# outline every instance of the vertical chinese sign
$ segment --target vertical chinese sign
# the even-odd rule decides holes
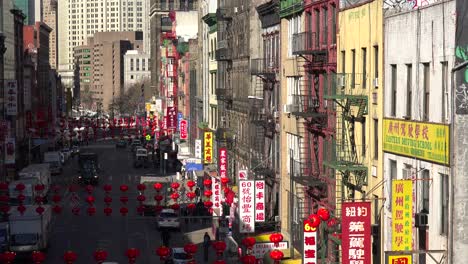
[[[167,111],[166,120],[167,129],[171,129],[175,131],[175,130],[177,127],[177,108],[175,107],[167,107]]]
[[[211,198],[213,203],[213,216],[217,215],[221,217],[222,213],[221,207],[222,209],[221,202],[221,191],[220,180],[215,178],[213,178],[212,181],[212,186],[213,194]]]
[[[413,185],[412,180],[393,180],[392,185],[392,229],[392,251],[408,251],[412,250],[412,225],[413,218],[412,211],[413,206],[412,195]]]
[[[6,138],[5,143],[5,154],[6,152],[5,159],[5,164],[15,164],[16,155],[15,152],[16,149],[15,138]]]
[[[254,181],[248,180],[243,180],[238,182],[240,187],[239,190],[239,216],[240,220],[239,231],[241,233],[251,233],[255,232],[255,227],[254,220],[255,214],[254,207],[255,201],[254,197],[255,193],[254,186]]]
[[[264,222],[265,220],[265,181],[263,180],[258,180],[256,181],[255,182],[255,222]]]
[[[212,163],[213,151],[213,133],[211,132],[204,132],[204,163],[206,164],[210,164]]]
[[[223,178],[227,177],[227,148],[223,147],[221,148],[219,148],[219,175],[222,179]]]
[[[316,227],[312,227],[310,222],[308,219],[304,220],[304,245],[303,262],[304,264],[309,263],[317,263],[317,258],[316,254],[317,248],[317,231]]]
[[[188,121],[184,119],[180,120],[179,128],[180,130],[180,139],[183,140],[187,140],[188,136]]]
[[[195,158],[197,158],[201,159],[202,157],[202,143],[200,139],[196,139],[195,142]]]
[[[371,262],[371,202],[345,202],[342,206],[342,259],[348,261],[342,263],[355,263],[370,264]]]
[[[10,116],[14,116],[17,115],[17,92],[18,94],[16,80],[5,80],[5,88],[4,93],[5,107],[6,115]]]

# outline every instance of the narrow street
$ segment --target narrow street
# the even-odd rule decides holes
[[[62,263],[64,253],[68,250],[72,250],[78,254],[77,264],[88,264],[93,262],[93,252],[97,249],[105,249],[109,255],[107,260],[122,263],[129,263],[125,255],[126,249],[133,247],[140,249],[140,255],[136,263],[140,264],[159,263],[159,258],[155,253],[155,249],[162,245],[161,236],[157,229],[154,216],[139,216],[136,211],[137,205],[136,198],[138,194],[137,187],[140,176],[147,174],[154,174],[160,172],[152,168],[145,168],[135,169],[132,165],[132,152],[128,149],[116,149],[114,142],[101,142],[94,145],[82,147],[81,152],[94,152],[98,154],[102,170],[99,185],[95,187],[92,194],[95,198],[95,206],[98,212],[93,216],[88,216],[86,210],[88,206],[85,200],[87,195],[85,186],[81,186],[78,192],[80,208],[80,212],[78,216],[72,214],[71,210],[72,206],[70,199],[71,195],[68,191],[62,200],[63,210],[61,214],[55,215],[51,233],[50,248],[47,253],[47,259],[46,263],[51,264]],[[213,238],[207,223],[202,227],[201,220],[196,223],[190,223],[190,227],[185,225],[185,221],[181,219],[181,232],[171,232],[170,247],[183,247],[188,241],[199,245],[196,257],[197,262],[201,264],[203,248],[201,244],[204,232],[208,231]],[[77,157],[68,160],[64,173],[53,177],[53,181],[61,185],[76,180],[78,175],[77,166]],[[104,184],[111,184],[113,189],[110,194],[113,200],[111,206],[113,211],[111,216],[106,216],[103,211],[105,207],[104,199],[105,195],[103,188]],[[127,184],[129,188],[125,195],[129,198],[127,205],[129,211],[127,216],[122,216],[119,211],[121,206],[119,199],[122,193],[119,189],[120,184]],[[211,252],[210,261],[214,259],[214,250]],[[154,197],[147,197],[148,200]]]

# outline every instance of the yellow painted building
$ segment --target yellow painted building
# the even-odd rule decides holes
[[[383,203],[382,199],[383,195],[383,161],[382,140],[383,106],[383,0],[361,1],[353,6],[340,6],[339,19],[339,26],[337,38],[337,71],[332,99],[336,102],[337,115],[336,126],[336,158],[328,163],[337,173],[337,184],[341,184],[337,190],[337,204],[355,199],[365,199],[372,202],[372,223],[378,222]]]
[[[217,109],[218,105],[216,96],[215,92],[216,90],[217,68],[217,62],[215,56],[217,45],[217,27],[216,14],[212,13],[209,13],[203,17],[204,22],[209,26],[208,39],[208,96],[209,100],[208,109],[208,118],[207,122],[208,124],[208,128],[215,132],[218,126],[218,111]]]

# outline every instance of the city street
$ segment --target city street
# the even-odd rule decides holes
[[[45,263],[52,264],[62,263],[64,253],[68,250],[72,250],[78,254],[77,264],[85,264],[94,263],[93,252],[97,249],[105,249],[109,255],[107,261],[112,261],[120,263],[129,263],[125,255],[126,249],[133,247],[140,249],[140,255],[135,262],[141,264],[160,263],[159,257],[155,253],[155,249],[162,244],[160,232],[157,231],[154,216],[139,216],[136,211],[137,205],[136,198],[138,194],[137,187],[140,175],[160,173],[152,168],[143,168],[135,169],[132,165],[132,152],[128,149],[116,149],[114,142],[99,142],[93,145],[82,147],[81,152],[94,152],[98,154],[101,167],[100,181],[91,194],[96,198],[94,205],[97,210],[95,216],[88,216],[86,210],[88,206],[85,200],[87,193],[83,185],[78,192],[79,196],[80,212],[78,216],[72,214],[71,210],[72,206],[68,190],[62,200],[63,209],[62,213],[54,216],[50,248],[47,253],[47,259]],[[190,223],[190,227],[185,226],[185,221],[181,219],[181,226],[182,232],[171,232],[170,247],[183,247],[188,241],[199,245],[196,257],[197,263],[203,263],[203,249],[201,244],[204,234],[207,230],[213,239],[208,223],[203,226],[201,220],[196,223]],[[53,181],[61,185],[76,180],[78,173],[77,162],[78,156],[69,160],[62,175],[53,176]],[[125,195],[129,197],[128,206],[129,211],[127,216],[122,216],[119,211],[121,206],[119,199],[122,193],[119,189],[120,184],[127,184],[129,188]],[[103,211],[105,207],[104,200],[105,193],[103,189],[104,184],[111,184],[113,188],[110,195],[113,200],[111,204],[113,211],[111,216],[106,216]],[[211,250],[210,263],[215,257],[214,251]],[[154,197],[147,197],[148,200]]]

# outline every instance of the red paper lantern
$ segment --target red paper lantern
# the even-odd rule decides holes
[[[1,191],[5,191],[8,190],[8,183],[4,182],[0,182],[0,189]]]
[[[128,250],[127,248],[126,255],[131,263],[133,263],[139,255],[140,253],[138,249],[134,248],[129,248]]]
[[[16,199],[22,203],[26,198],[26,196],[22,194],[20,194],[16,197],[18,198]]]
[[[75,207],[73,208],[72,209],[72,213],[75,215],[79,215],[80,209],[79,207]]]
[[[112,190],[112,186],[108,184],[106,184],[106,186],[105,184],[103,188],[105,192],[110,192]]]
[[[196,196],[197,195],[193,192],[190,192],[186,193],[186,196],[191,200],[193,200]]]
[[[197,184],[192,180],[189,180],[187,183],[187,185],[192,192],[192,188]]]
[[[57,205],[55,205],[52,209],[54,213],[58,214],[61,213],[62,209],[61,206]]]
[[[44,199],[42,196],[37,196],[35,197],[35,201],[38,205],[39,204],[43,203]]]
[[[283,240],[283,235],[280,233],[274,233],[272,234],[271,234],[269,238],[270,240],[270,242],[274,243],[275,247],[278,247],[280,242],[284,241]]]
[[[212,196],[213,192],[210,190],[206,190],[205,189],[204,194],[207,198],[210,198]]]
[[[161,195],[156,195],[155,194],[154,199],[159,202],[162,200],[163,200],[163,196]]]
[[[176,203],[176,204],[171,205],[171,209],[175,210],[179,210],[180,209],[180,205]]]
[[[327,209],[323,207],[322,207],[318,209],[317,214],[320,218],[320,219],[324,221],[328,221],[330,217],[330,213],[329,213],[328,209]]]
[[[91,185],[87,185],[85,188],[88,193],[91,194],[94,189],[95,188]]]
[[[53,195],[52,199],[54,203],[59,203],[61,200],[61,196],[56,194],[54,195]]]
[[[42,215],[42,213],[46,210],[41,206],[40,206],[36,208],[36,212],[40,215]]]
[[[137,206],[137,213],[141,215],[143,214],[145,210],[145,206],[144,205],[141,205]]]
[[[71,184],[73,185],[70,185],[68,189],[69,189],[69,192],[77,192],[79,188],[79,186],[75,184]]]
[[[21,192],[25,189],[25,185],[22,183],[18,183],[15,188],[17,191]]]
[[[108,196],[107,195],[104,199],[105,204],[108,205],[112,202],[112,198]]]
[[[256,257],[252,255],[245,255],[241,257],[241,262],[244,264],[255,264],[256,262]]]
[[[242,244],[248,249],[252,249],[256,242],[256,239],[253,237],[247,237],[242,240]]]
[[[137,187],[138,190],[140,191],[144,191],[146,189],[146,185],[142,184],[138,184]]]
[[[120,185],[120,191],[124,192],[128,191],[129,187],[127,185],[123,184],[124,185]]]
[[[67,264],[71,264],[77,260],[77,254],[75,252],[71,251],[66,251],[63,257],[63,258]]]
[[[112,213],[112,208],[108,207],[105,207],[107,208],[103,208],[105,209],[103,210],[105,215],[108,216],[110,216]]]
[[[5,214],[9,212],[11,208],[9,208],[11,207],[7,205],[3,205],[1,206],[0,207],[0,211]]]
[[[192,243],[191,243],[184,245],[184,250],[189,256],[193,256],[197,251],[197,245]]]
[[[137,198],[138,201],[141,202],[145,201],[146,199],[147,198],[143,195],[138,195]]]
[[[215,248],[216,253],[218,256],[222,255],[222,254],[226,248],[226,243],[223,241],[216,241],[212,243],[214,250]]]
[[[171,198],[175,201],[180,197],[178,193],[176,192],[175,192],[171,194]]]
[[[229,183],[230,179],[227,177],[222,177],[221,180],[220,179],[222,185],[225,185]]]
[[[232,190],[230,189],[227,187],[226,186],[223,190],[224,194],[226,195]]]
[[[320,217],[316,214],[312,214],[309,216],[310,224],[311,226],[317,228],[320,224],[321,222]]]
[[[276,263],[276,261],[280,261],[284,256],[283,252],[277,249],[270,251],[270,255],[271,259],[273,259]]]
[[[96,212],[96,208],[94,207],[89,207],[87,210],[87,212],[89,216],[93,216]]]
[[[171,251],[170,248],[163,246],[161,246],[156,249],[156,253],[160,258],[161,260],[165,260],[170,254]]]
[[[52,191],[56,193],[60,191],[60,186],[56,185],[53,185],[52,187]]]
[[[209,201],[205,201],[204,204],[205,207],[207,208],[211,208],[213,206],[213,202]]]
[[[212,180],[210,179],[205,179],[203,182],[204,186],[209,188],[212,184]]]
[[[45,261],[46,257],[46,256],[43,252],[39,251],[33,251],[32,254],[32,259],[35,264],[39,264]]]
[[[187,205],[187,208],[190,210],[194,210],[196,206],[194,203],[191,203]]]
[[[127,203],[129,199],[128,198],[127,196],[121,196],[120,199],[121,202],[125,204],[126,203]]]
[[[215,264],[225,264],[227,263],[223,260],[218,260],[220,259],[216,260],[212,263]]]
[[[337,223],[337,222],[336,218],[331,218],[327,223],[327,225],[329,228],[334,227]]]
[[[20,213],[20,214],[24,214],[25,210],[26,212],[26,207],[25,206],[21,204],[21,205],[18,206],[17,209]]]
[[[164,186],[160,183],[155,183],[153,186],[153,187],[158,193],[163,187]]]
[[[8,195],[0,195],[0,202],[7,203],[9,202],[10,198]]]
[[[128,213],[128,209],[126,207],[122,207],[121,209],[120,207],[120,212],[122,216],[124,216]]]
[[[16,253],[11,251],[7,251],[5,252],[0,255],[0,259],[4,261],[5,263],[9,264],[13,262],[16,257]]]
[[[39,185],[35,185],[35,187],[34,187],[36,191],[40,192],[44,190],[45,188],[46,187],[42,184],[37,184]]]
[[[99,249],[95,251],[93,255],[95,260],[99,263],[103,262],[107,259],[108,253],[106,251]]]
[[[162,211],[163,207],[164,206],[158,205],[156,205],[155,208],[155,212],[159,212]]]
[[[91,205],[92,204],[95,202],[95,198],[93,196],[89,195],[88,197],[87,195],[86,202]]]
[[[177,182],[173,182],[172,184],[171,182],[171,187],[174,191],[178,189],[180,186],[181,185]]]

